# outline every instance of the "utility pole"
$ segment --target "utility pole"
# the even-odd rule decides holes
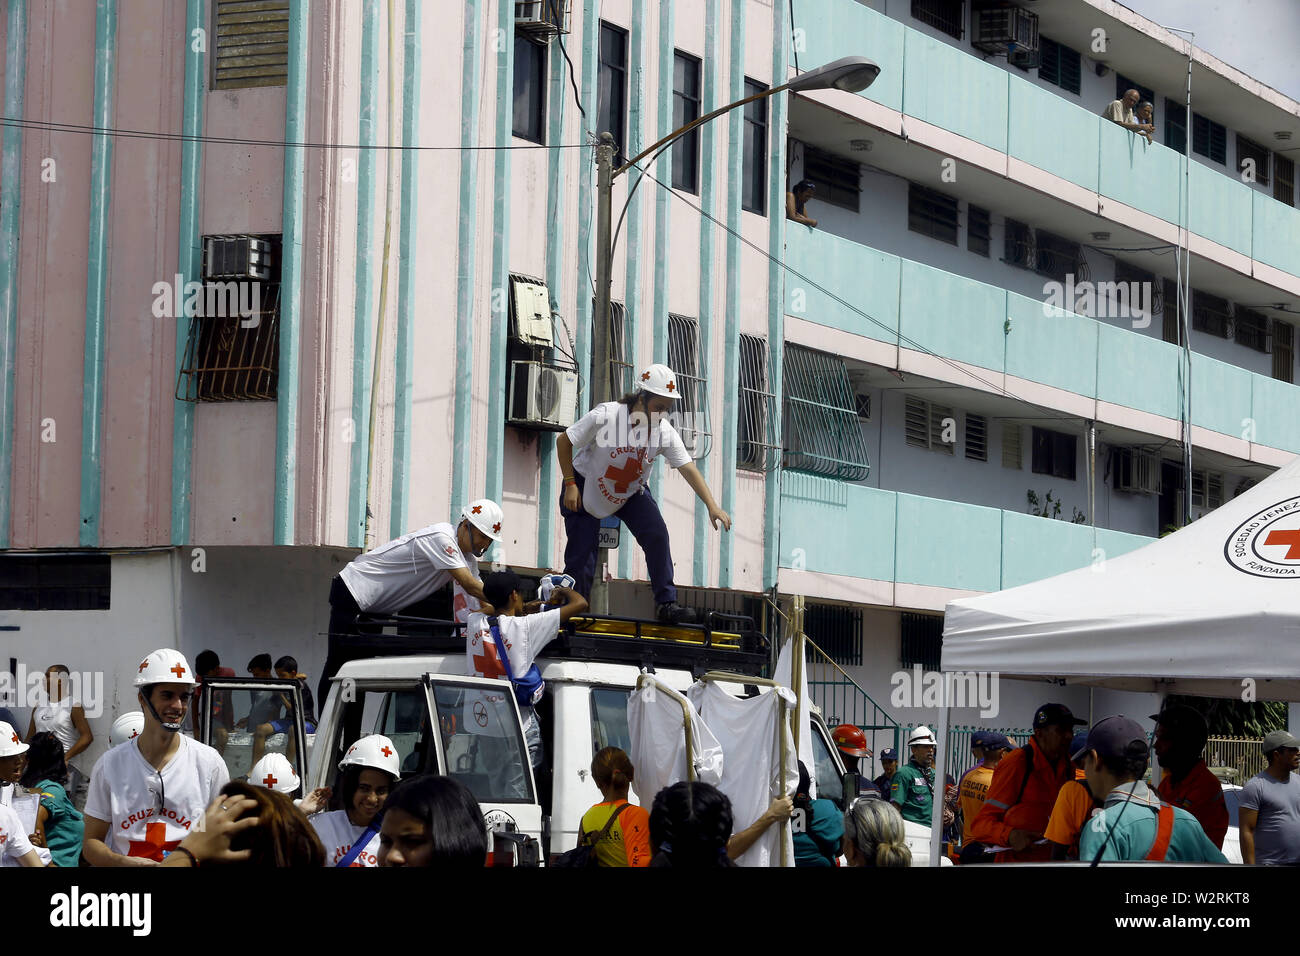
[[[600,134],[596,152],[598,180],[596,291],[596,299],[592,327],[592,366],[590,400],[592,408],[610,399],[610,322],[612,266],[611,208],[612,204],[613,164],[616,148],[612,134],[606,131]],[[607,549],[598,548],[597,563],[591,591],[591,610],[600,616],[609,614],[608,585],[606,581]]]

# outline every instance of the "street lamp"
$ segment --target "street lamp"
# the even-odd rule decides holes
[[[612,135],[606,131],[599,134],[597,147],[598,191],[597,227],[596,299],[593,319],[592,353],[595,360],[592,376],[591,401],[593,406],[613,398],[610,394],[610,345],[609,324],[613,252],[613,238],[611,234],[612,181],[649,155],[666,148],[688,132],[736,108],[784,91],[799,92],[823,89],[838,89],[855,93],[871,85],[879,74],[879,66],[864,56],[848,56],[804,73],[784,84],[720,107],[675,130],[642,151],[617,169],[612,166],[616,148]],[[608,592],[605,580],[605,555],[602,548],[593,582],[591,606],[596,614],[608,614]]]

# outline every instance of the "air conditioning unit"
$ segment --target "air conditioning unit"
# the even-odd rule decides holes
[[[1039,51],[1038,16],[1010,3],[982,8],[976,12],[977,19],[972,41],[973,47],[991,55],[1006,55],[1013,64],[1023,66],[1032,58],[1032,65],[1037,65]]]
[[[518,29],[547,38],[558,33],[569,33],[569,0],[515,0],[515,22]]]
[[[512,363],[508,421],[513,424],[560,431],[576,421],[578,388],[577,372],[573,369],[548,365],[540,362],[516,361]]]
[[[203,263],[204,279],[244,279],[269,280],[271,276],[271,260],[272,248],[268,241],[249,236],[206,236],[204,240]]]
[[[524,344],[548,347],[553,347],[553,326],[548,288],[541,284],[516,279],[511,281],[514,304],[514,326],[513,337]]]
[[[1116,448],[1115,453],[1114,488],[1119,491],[1142,494],[1159,494],[1161,490],[1161,481],[1160,458],[1155,452],[1132,448]]]

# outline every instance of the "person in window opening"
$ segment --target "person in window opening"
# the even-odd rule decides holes
[[[1102,115],[1107,119],[1125,128],[1136,132],[1145,137],[1149,143],[1153,142],[1154,126],[1150,126],[1141,122],[1134,113],[1134,107],[1138,104],[1141,97],[1139,92],[1134,89],[1128,89],[1122,98],[1112,101]]]
[[[614,402],[600,403],[559,436],[555,445],[563,478],[561,508],[567,535],[564,572],[574,578],[576,592],[589,598],[596,565],[600,519],[615,515],[629,528],[644,552],[654,594],[658,620],[671,624],[695,623],[695,611],[678,605],[668,531],[658,506],[644,484],[652,461],[661,454],[680,473],[706,506],[712,526],[731,530],[731,517],[717,505],[704,478],[692,460],[678,432],[666,415],[681,397],[674,371],[664,364],[652,364],[639,375],[635,391]]]
[[[786,215],[788,219],[813,227],[817,226],[818,222],[806,214],[806,203],[815,196],[815,184],[805,179],[796,184],[786,195]]]

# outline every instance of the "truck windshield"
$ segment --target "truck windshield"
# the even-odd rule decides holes
[[[477,687],[440,682],[433,687],[448,774],[468,787],[480,803],[532,803],[532,789],[528,772],[528,756],[515,710],[509,697],[501,693],[487,693]]]

